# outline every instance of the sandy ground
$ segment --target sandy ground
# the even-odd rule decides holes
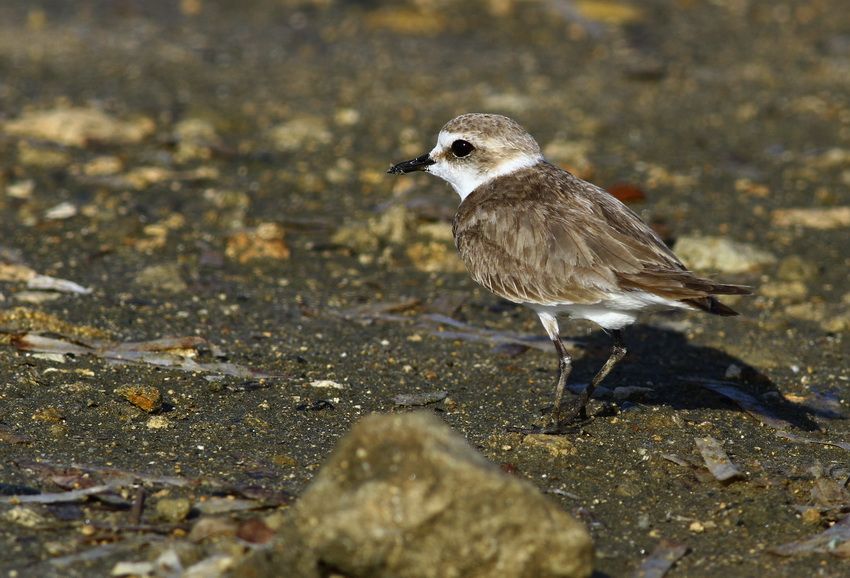
[[[187,562],[209,556],[217,547],[236,557],[267,539],[336,443],[361,415],[409,410],[398,394],[435,394],[429,407],[505,471],[533,482],[590,528],[599,576],[628,576],[664,538],[689,548],[668,576],[838,576],[846,569],[847,535],[820,546],[822,553],[777,554],[775,548],[823,532],[848,511],[847,330],[850,328],[850,14],[842,2],[4,2],[0,7],[0,568],[8,576],[106,576],[118,561],[148,560],[167,544],[180,543]],[[732,301],[742,317],[654,316],[626,333],[630,354],[607,382],[593,419],[569,438],[577,450],[568,456],[524,444],[520,433],[545,411],[555,376],[555,354],[517,340],[493,348],[492,335],[543,335],[532,313],[498,300],[472,284],[454,256],[448,227],[457,202],[453,191],[425,175],[396,180],[384,174],[390,164],[428,151],[441,124],[460,112],[487,111],[508,114],[530,129],[553,161],[621,195],[670,241],[699,247],[683,256],[696,268],[730,282],[754,285],[756,295]],[[576,383],[586,382],[609,353],[607,336],[582,322],[565,325],[574,342]],[[216,503],[242,539],[214,546],[185,537]],[[116,494],[56,504],[10,504],[8,497],[115,484]],[[694,438],[715,438],[741,474],[723,483],[709,473]],[[244,532],[246,520],[261,520],[270,533]]]

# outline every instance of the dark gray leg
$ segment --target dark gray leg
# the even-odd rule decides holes
[[[614,342],[611,354],[603,366],[594,377],[591,382],[580,395],[576,403],[572,406],[567,414],[564,418],[563,423],[566,423],[575,419],[586,419],[586,406],[595,389],[605,378],[615,366],[626,355],[627,350],[622,341],[622,334],[620,330],[612,330],[611,332]],[[559,425],[563,422],[559,421]]]
[[[553,343],[557,352],[559,359],[558,377],[555,392],[553,409],[549,420],[550,426],[557,426],[560,422],[560,415],[562,400],[567,380],[571,372],[571,357],[567,352],[559,337],[553,339]]]

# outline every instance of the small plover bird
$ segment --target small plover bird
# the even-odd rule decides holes
[[[751,293],[748,287],[720,283],[694,275],[639,216],[607,192],[546,161],[537,142],[514,120],[500,115],[473,113],[454,118],[441,129],[434,149],[414,159],[394,165],[387,173],[396,174],[424,171],[446,180],[462,198],[453,222],[453,234],[458,253],[475,281],[500,297],[527,306],[537,313],[558,354],[559,368],[553,408],[546,431],[556,433],[574,418],[586,419],[586,405],[596,387],[626,354],[621,329],[635,322],[639,312],[675,309],[696,310],[724,316],[738,315],[714,295]],[[558,316],[594,321],[614,338],[610,357],[566,413],[561,408],[565,385],[571,370],[571,358],[560,338]]]

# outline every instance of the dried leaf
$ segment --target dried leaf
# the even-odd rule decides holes
[[[439,402],[446,398],[448,395],[448,391],[435,391],[431,392],[423,392],[403,394],[396,395],[393,399],[393,403],[400,406],[423,406]]]
[[[736,384],[704,378],[694,376],[680,379],[701,386],[733,401],[748,413],[762,423],[778,430],[783,430],[793,425],[780,418],[755,398],[739,389]]]
[[[31,268],[21,263],[0,263],[0,281],[11,282],[26,282],[27,287],[34,290],[51,291],[66,293],[72,293],[86,295],[92,293],[91,289],[82,286],[72,281],[39,274]]]
[[[717,480],[723,482],[743,477],[743,473],[733,464],[719,442],[714,437],[706,437],[704,438],[696,437],[695,442],[703,458],[708,469]]]
[[[51,493],[47,493],[32,495],[28,494],[24,495],[0,496],[0,503],[18,504],[27,503],[34,503],[47,504],[77,501],[88,496],[112,491],[124,484],[106,484],[65,492]]]
[[[92,352],[91,348],[68,341],[39,335],[37,334],[29,333],[13,340],[13,344],[19,349],[29,351],[45,353],[69,354],[76,355],[84,355]]]
[[[27,286],[29,289],[53,291],[67,293],[72,293],[76,294],[87,295],[92,293],[92,289],[84,287],[72,281],[52,277],[44,275],[37,275],[27,281]]]
[[[607,192],[619,200],[625,203],[637,202],[645,200],[646,196],[644,192],[638,186],[628,183],[619,183],[607,188]]]
[[[850,516],[847,516],[822,533],[800,540],[769,549],[774,553],[783,556],[790,556],[813,553],[831,553],[845,557],[847,549],[846,544],[850,539]]]
[[[13,339],[14,345],[21,350],[43,353],[52,353],[82,355],[91,355],[112,361],[130,363],[143,363],[163,367],[168,367],[188,372],[217,374],[246,379],[253,378],[267,378],[272,376],[228,362],[217,362],[203,363],[190,359],[199,353],[199,349],[206,348],[216,352],[215,347],[199,337],[189,337],[167,338],[143,342],[118,343],[93,340],[88,341],[78,340],[73,342],[66,338],[62,339],[47,337],[34,333],[28,333]]]
[[[242,523],[237,530],[237,536],[241,539],[253,544],[264,544],[270,542],[276,533],[262,519],[258,518],[251,518]]]
[[[688,553],[689,547],[685,545],[668,540],[662,539],[649,556],[644,560],[639,568],[634,574],[634,578],[662,578],[673,566],[681,558]]]

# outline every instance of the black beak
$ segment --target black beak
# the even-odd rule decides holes
[[[437,162],[430,158],[427,153],[414,159],[399,163],[391,167],[387,172],[389,174],[403,174],[418,171],[423,171],[427,167],[434,164]]]

